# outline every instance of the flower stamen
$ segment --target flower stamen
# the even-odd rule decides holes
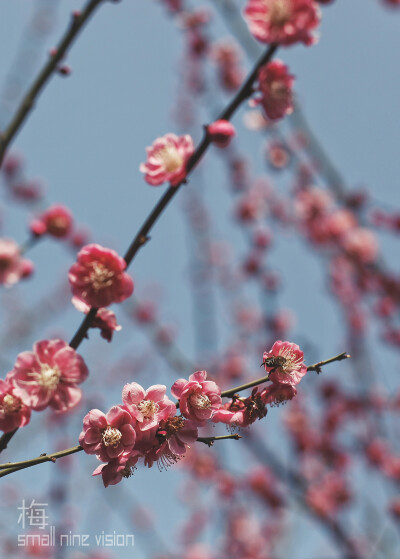
[[[103,443],[106,447],[108,446],[117,447],[122,437],[122,434],[118,429],[114,428],[113,429],[110,425],[103,431],[102,435],[102,439]]]

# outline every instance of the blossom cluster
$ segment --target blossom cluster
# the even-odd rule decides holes
[[[145,465],[150,467],[156,462],[160,469],[177,462],[186,452],[187,447],[198,439],[198,431],[221,405],[221,391],[217,384],[207,379],[207,371],[198,371],[191,375],[188,380],[178,379],[171,388],[172,395],[179,399],[180,415],[177,415],[177,405],[168,398],[165,385],[154,385],[145,390],[136,382],[125,385],[122,391],[122,404],[114,406],[105,414],[99,410],[92,410],[85,416],[79,442],[87,454],[94,454],[104,463],[97,467],[93,475],[102,474],[103,482],[106,487],[118,483],[122,478],[130,476],[139,459],[143,459]]]
[[[40,341],[34,344],[33,351],[27,351],[20,353],[13,368],[0,383],[0,429],[6,432],[10,432],[17,428],[25,426],[30,420],[31,410],[40,411],[48,407],[57,412],[65,412],[77,405],[81,399],[82,393],[78,386],[88,377],[88,370],[84,361],[67,343],[59,339]]]
[[[293,398],[296,393],[295,387],[307,371],[300,348],[294,343],[277,341],[269,352],[265,352],[263,363],[269,377],[261,379],[260,383],[272,380],[272,385],[260,390],[256,386],[248,398],[240,398],[237,394],[223,407],[221,389],[213,380],[207,380],[207,371],[197,371],[187,379],[180,378],[171,386],[171,394],[179,401],[175,403],[168,398],[165,385],[153,385],[146,390],[136,382],[125,385],[122,391],[122,403],[115,405],[106,413],[94,408],[84,418],[82,431],[78,440],[86,453],[95,455],[102,463],[94,470],[93,475],[101,475],[105,487],[119,483],[122,479],[130,477],[139,460],[150,468],[156,462],[160,470],[175,463],[186,454],[187,448],[198,439],[198,429],[205,426],[208,421],[225,423],[229,428],[246,427],[267,414],[267,405],[275,405]]]

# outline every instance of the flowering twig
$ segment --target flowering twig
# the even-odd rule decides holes
[[[125,254],[124,259],[128,267],[141,247],[149,240],[148,234],[159,217],[185,181],[186,179],[175,186],[170,186],[150,213],[134,238],[131,244]],[[247,79],[231,101],[218,117],[218,120],[229,120],[241,104],[253,94],[253,85],[257,78],[258,71],[260,67],[269,62],[274,55],[278,47],[277,45],[271,44],[255,65]],[[81,323],[69,344],[73,349],[77,349],[84,338],[93,321],[96,316],[98,308],[92,307]],[[211,139],[205,128],[203,138],[188,162],[186,168],[186,178],[199,162],[211,143]],[[80,23],[84,14],[88,18],[90,14],[102,0],[91,0],[87,7],[77,19]],[[0,452],[6,448],[4,434],[0,439]],[[9,441],[16,431],[15,430],[7,441]],[[69,46],[68,41],[63,51]],[[1,163],[1,148],[0,146],[0,165]],[[41,82],[38,77],[37,83]],[[29,98],[29,91],[26,97]],[[66,38],[62,42],[66,42]]]
[[[164,210],[187,178],[174,187],[170,186],[153,209],[139,230],[124,256],[124,259],[128,267],[139,250],[149,239],[148,235],[153,226]],[[278,47],[274,44],[268,47],[268,48],[255,65],[252,71],[242,86],[233,99],[217,118],[217,120],[229,120],[241,104],[253,94],[253,85],[257,77],[259,68],[268,62],[273,56]],[[206,130],[202,140],[189,160],[186,169],[186,177],[197,165],[211,143],[211,140]],[[97,309],[92,308],[84,319],[71,341],[70,346],[75,349],[79,346],[97,313]]]
[[[345,352],[341,353],[336,356],[326,360],[318,362],[318,363],[311,365],[307,367],[307,371],[315,371],[319,374],[322,370],[321,367],[325,365],[333,362],[340,361],[350,358],[349,354]]]
[[[56,71],[59,64],[67,53],[69,48],[94,11],[104,0],[90,0],[82,12],[77,12],[73,14],[71,22],[68,29],[55,49],[52,53],[49,60],[45,65],[24,97],[18,109],[11,122],[4,132],[0,136],[0,168],[1,166],[7,149],[10,144],[34,106],[36,100],[43,88],[51,77]]]
[[[269,381],[269,374],[265,376],[258,379],[231,389],[225,391],[220,394],[223,397],[231,398],[236,393]],[[336,361],[340,361],[346,359],[351,356],[345,352],[344,352],[336,356],[309,366],[307,366],[307,371],[315,371],[320,374],[322,366]]]

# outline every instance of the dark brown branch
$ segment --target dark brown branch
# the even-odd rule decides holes
[[[225,391],[220,394],[223,397],[231,398],[237,393],[247,389],[269,381],[269,375],[267,375],[258,379],[231,389]],[[307,367],[307,371],[315,371],[320,374],[322,367],[332,362],[341,361],[345,359],[350,358],[350,355],[345,352],[323,361],[314,364]]]
[[[95,10],[104,0],[90,0],[82,12],[77,12],[72,15],[72,20],[65,34],[50,57],[49,61],[45,65],[24,97],[11,122],[4,132],[0,136],[0,168],[2,164],[8,147],[20,129],[29,114],[33,108],[40,93],[50,78],[57,70],[59,64],[65,56],[79,33]]]
[[[214,442],[219,440],[230,439],[238,440],[242,438],[243,437],[237,434],[232,434],[230,435],[221,436],[207,437],[199,437],[197,438],[197,442],[201,442],[208,445],[209,447],[213,446]]]
[[[128,267],[141,247],[149,240],[148,234],[157,220],[185,181],[173,187],[170,186],[148,216],[136,235],[124,256],[126,262]],[[248,99],[253,93],[253,85],[257,77],[259,68],[271,60],[277,49],[277,45],[270,45],[255,65],[247,79],[226,108],[218,117],[219,120],[229,120],[241,103]],[[69,344],[72,348],[77,349],[85,337],[97,313],[97,308],[91,308],[89,312],[84,318]],[[195,168],[211,143],[211,141],[205,129],[203,138],[190,159],[186,167],[187,175]],[[78,21],[90,10],[89,15],[102,0],[91,0],[85,10],[77,19]],[[3,444],[4,435],[0,439],[0,453],[5,447]],[[14,431],[7,442],[8,442],[16,431]],[[29,98],[29,91],[26,97]]]
[[[148,216],[136,235],[124,256],[126,262],[128,267],[141,247],[147,242],[149,233],[153,226],[179,189],[186,180],[174,187],[170,186]],[[277,45],[271,45],[257,62],[249,76],[228,106],[221,113],[217,118],[219,120],[229,120],[241,104],[251,96],[253,92],[253,85],[257,77],[259,68],[268,62],[273,56],[277,49]],[[187,177],[197,165],[212,142],[205,130],[202,140],[189,160],[186,169]],[[71,347],[75,349],[79,346],[97,313],[97,309],[92,309],[82,322],[79,328],[70,343]]]

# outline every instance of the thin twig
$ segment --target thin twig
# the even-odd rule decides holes
[[[226,439],[231,439],[238,440],[242,438],[243,437],[237,434],[232,434],[230,435],[221,436],[207,437],[199,437],[197,438],[197,442],[201,442],[208,445],[209,447],[213,446],[215,440],[216,441]]]
[[[185,181],[186,179],[176,186],[170,186],[148,216],[136,235],[124,256],[127,266],[128,267],[141,247],[146,244],[149,238],[148,234],[159,217]],[[255,65],[245,82],[228,105],[217,118],[219,120],[229,120],[240,105],[252,95],[253,91],[253,85],[257,78],[258,70],[271,60],[279,46],[272,44],[267,49]],[[81,323],[69,344],[73,349],[77,349],[85,337],[97,313],[97,308],[91,308]],[[199,162],[211,143],[211,140],[205,128],[204,137],[187,163],[186,170],[187,177]],[[91,0],[86,9],[87,12],[92,5],[92,11],[103,0]],[[3,444],[3,435],[0,439],[0,452],[5,448]],[[78,19],[83,17],[84,11]]]
[[[258,379],[231,389],[225,391],[221,393],[221,397],[231,398],[237,393],[247,389],[269,381],[269,375],[267,375]],[[320,373],[324,365],[337,361],[341,361],[350,357],[350,355],[344,352],[336,356],[309,366],[307,366],[307,371],[315,371],[318,373]]]
[[[75,12],[72,16],[72,20],[65,34],[55,49],[51,54],[49,60],[45,65],[24,97],[11,122],[4,132],[0,136],[0,167],[1,167],[7,149],[29,114],[33,108],[40,93],[50,78],[57,70],[59,64],[65,56],[79,33],[95,10],[104,0],[90,0],[82,12]]]
[[[78,445],[74,447],[57,452],[49,455],[47,454],[43,454],[36,458],[14,463],[2,464],[0,466],[0,477],[3,477],[17,471],[24,469],[46,462],[51,462],[55,463],[57,459],[66,456],[82,451],[84,448]]]
[[[139,230],[125,254],[124,258],[128,267],[141,247],[147,242],[149,233],[153,226],[187,178],[191,172],[197,165],[212,142],[206,130],[202,140],[189,160],[186,169],[186,179],[174,187],[170,186],[153,209]],[[240,89],[230,103],[221,113],[216,120],[229,120],[241,104],[253,94],[253,85],[257,77],[259,68],[268,62],[273,57],[278,47],[271,44],[255,65],[252,71]],[[92,309],[82,322],[76,333],[70,342],[70,346],[76,349],[85,337],[86,333],[97,313],[97,309]]]
[[[313,365],[307,367],[307,371],[315,371],[319,374],[321,371],[321,367],[325,365],[333,362],[340,361],[347,359],[351,357],[348,353],[344,352],[336,356],[324,361],[321,361]]]

